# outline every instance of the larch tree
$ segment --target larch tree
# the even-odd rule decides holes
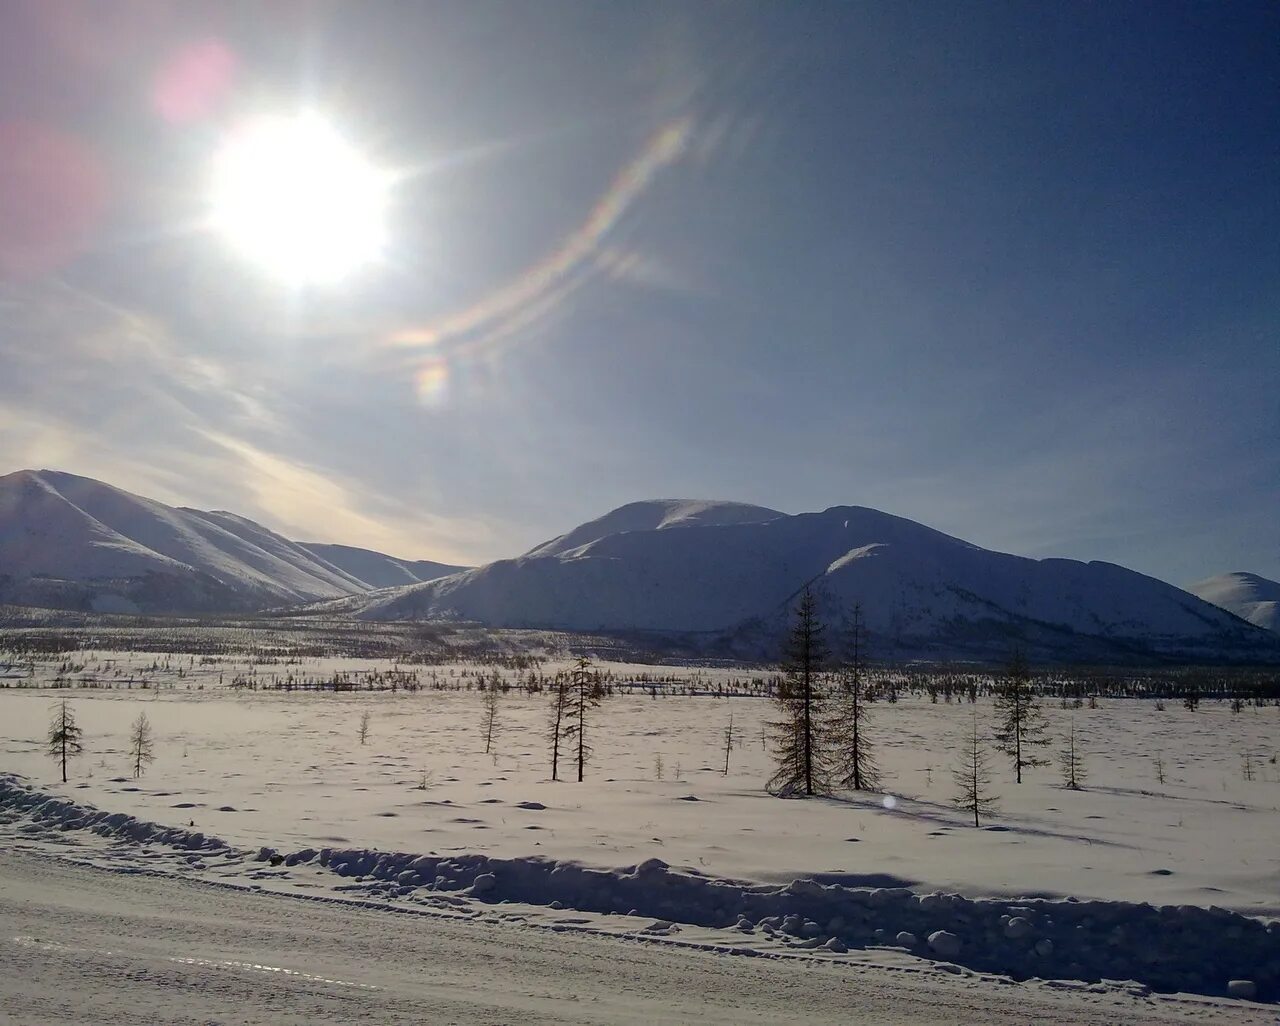
[[[154,734],[153,729],[145,712],[141,712],[131,726],[130,735],[130,759],[134,778],[140,778],[146,767],[154,760]]]
[[[496,673],[494,678],[488,682],[482,694],[483,711],[482,716],[482,728],[485,739],[485,753],[490,754],[498,719],[500,695],[500,679]]]
[[[733,713],[731,708],[728,721],[723,734],[725,743],[723,775],[727,776],[730,764],[730,756],[734,743],[737,738],[735,731]]]
[[[588,712],[598,706],[602,691],[599,681],[591,669],[590,660],[584,656],[578,658],[568,678],[568,698],[563,717],[564,736],[572,745],[571,753],[576,762],[577,780],[582,783],[585,773],[585,765],[593,751],[587,739],[588,729]]]
[[[548,739],[551,745],[552,781],[559,780],[558,776],[562,742],[565,738],[566,721],[571,701],[570,676],[563,671],[559,671],[550,683],[551,693],[551,706],[548,722]]]
[[[842,787],[858,790],[874,790],[880,786],[880,774],[867,733],[868,707],[866,666],[868,638],[860,602],[855,603],[845,624],[842,634],[835,688],[831,697],[828,723],[836,783]]]
[[[784,662],[785,674],[779,683],[775,698],[781,717],[771,723],[775,772],[766,785],[769,792],[782,797],[811,796],[830,790],[829,763],[823,719],[823,672],[827,655],[824,626],[818,618],[817,602],[811,588],[806,587],[795,610],[785,649]]]
[[[63,783],[67,782],[67,765],[69,759],[80,755],[83,751],[83,731],[77,725],[68,703],[64,700],[55,708],[46,739],[46,749],[49,756],[59,761]]]
[[[998,798],[990,793],[991,776],[985,747],[978,728],[976,709],[973,714],[971,730],[963,742],[953,777],[957,788],[953,801],[954,807],[972,813],[975,828],[980,826],[980,817],[994,811]]]
[[[1022,784],[1022,769],[1048,765],[1048,760],[1034,755],[1034,749],[1049,744],[1044,718],[1032,686],[1029,668],[1021,652],[1016,650],[996,691],[995,708],[1000,720],[1000,726],[995,733],[998,749],[1012,759],[1017,784]]]
[[[1074,716],[1070,721],[1069,730],[1064,742],[1064,746],[1059,756],[1064,786],[1070,789],[1079,790],[1086,776],[1082,753],[1078,746],[1074,726]]]

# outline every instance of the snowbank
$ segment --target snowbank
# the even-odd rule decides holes
[[[539,858],[500,859],[479,855],[425,855],[358,848],[310,848],[286,852],[263,846],[253,860],[286,867],[313,865],[361,885],[369,897],[406,898],[418,891],[455,893],[458,897],[485,903],[511,902],[654,919],[642,933],[665,936],[684,924],[767,937],[786,948],[835,952],[872,947],[906,947],[912,954],[984,972],[1027,978],[1083,980],[1104,985],[1126,979],[1154,989],[1280,1001],[1280,925],[1215,907],[1076,900],[969,899],[956,894],[916,893],[906,888],[857,888],[800,878],[784,887],[762,886],[674,871],[658,858],[612,871]],[[31,823],[68,830],[83,829],[123,840],[244,856],[214,837],[98,810],[43,794],[13,775],[0,775],[0,824]]]
[[[187,850],[213,852],[230,850],[230,846],[221,840],[198,831],[174,827],[166,827],[122,813],[108,813],[95,808],[45,794],[24,784],[13,775],[0,774],[0,824],[9,824],[23,818],[45,825],[56,824],[63,830],[88,830],[105,837],[125,839],[141,844],[162,844]]]

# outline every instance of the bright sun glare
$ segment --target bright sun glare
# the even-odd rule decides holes
[[[273,275],[295,283],[334,282],[381,255],[385,241],[385,221],[389,176],[372,165],[330,125],[312,112],[291,117],[261,118],[241,126],[227,138],[215,157],[212,196],[212,224],[238,251]]]

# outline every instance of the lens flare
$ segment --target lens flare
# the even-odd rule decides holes
[[[39,122],[0,121],[0,278],[33,278],[61,269],[81,251],[99,225],[108,197],[108,180],[97,152],[80,137]]]
[[[238,64],[236,57],[225,45],[215,39],[183,47],[170,56],[157,71],[152,88],[152,101],[157,113],[167,122],[179,124],[195,121],[208,116],[225,97],[233,84]]]
[[[424,361],[418,368],[415,375],[415,389],[418,401],[427,406],[438,406],[447,402],[450,380],[449,364],[445,359],[434,358]]]

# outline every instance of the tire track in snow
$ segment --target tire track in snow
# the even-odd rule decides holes
[[[43,940],[30,936],[17,936],[12,938],[12,943],[22,947],[45,951],[77,955],[90,955],[109,958],[156,961],[203,968],[224,969],[266,974],[273,974],[305,982],[325,984],[371,991],[380,989],[373,985],[322,976],[284,967],[230,959],[211,959],[192,956],[151,956],[139,953],[117,951],[109,949],[66,945],[59,942]]]

